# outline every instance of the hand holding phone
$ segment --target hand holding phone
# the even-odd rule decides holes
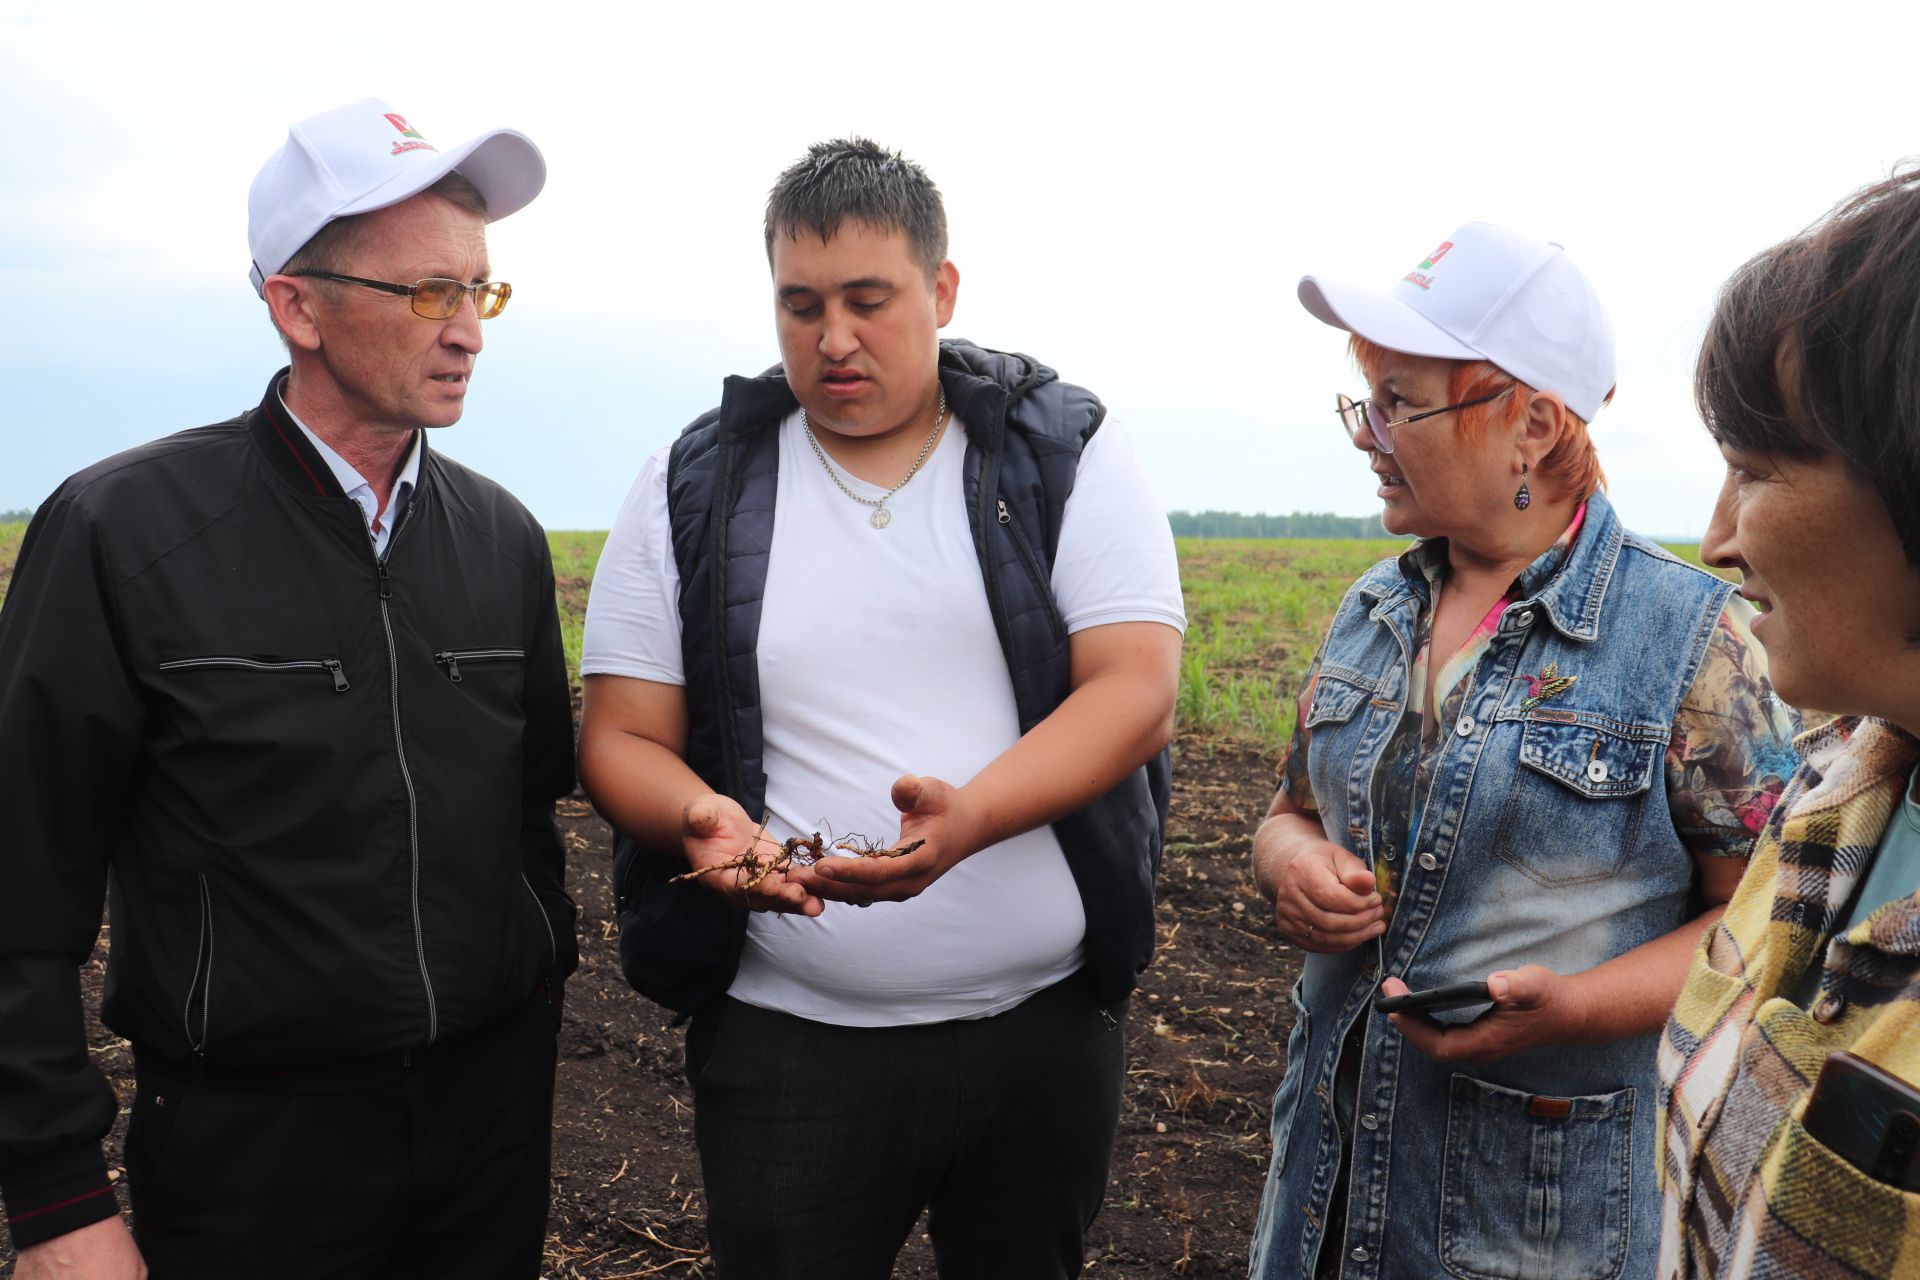
[[[1453,1009],[1494,1002],[1485,980],[1475,980],[1454,983],[1421,991],[1412,991],[1399,995],[1387,995],[1377,990],[1373,1000],[1374,1009],[1382,1014],[1398,1012],[1424,1012]]]
[[[1870,1177],[1906,1192],[1920,1192],[1920,1088],[1849,1052],[1839,1051],[1827,1056],[1800,1122],[1810,1136]]]

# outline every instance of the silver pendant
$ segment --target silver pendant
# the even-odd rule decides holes
[[[870,517],[870,525],[877,529],[884,529],[890,525],[892,518],[891,513],[884,506],[875,508]]]

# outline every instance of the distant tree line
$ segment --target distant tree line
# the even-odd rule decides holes
[[[1193,512],[1176,510],[1168,513],[1173,532],[1176,537],[1327,538],[1377,539],[1390,537],[1378,517],[1344,517],[1329,513],[1296,513],[1283,515],[1253,514],[1212,510]]]
[[[7,523],[24,523],[30,521],[34,513],[33,509],[12,510],[0,511],[0,524]]]

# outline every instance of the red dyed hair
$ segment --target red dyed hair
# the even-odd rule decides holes
[[[1534,390],[1486,360],[1449,360],[1448,397],[1451,402],[1462,402],[1497,393],[1509,387],[1519,388],[1518,393],[1458,410],[1456,431],[1464,441],[1479,441],[1491,427],[1513,428],[1526,413],[1527,396]],[[1571,496],[1583,499],[1595,490],[1606,488],[1606,481],[1585,421],[1568,409],[1559,437],[1527,478],[1549,501]],[[1397,354],[1354,333],[1349,342],[1350,353],[1363,374],[1371,381],[1388,356]]]

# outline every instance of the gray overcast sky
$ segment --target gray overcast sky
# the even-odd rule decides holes
[[[0,508],[35,505],[68,473],[110,452],[252,406],[282,356],[247,278],[245,192],[290,121],[365,95],[382,97],[442,146],[498,123],[527,131],[550,161],[543,197],[490,232],[495,273],[516,285],[512,308],[490,326],[466,417],[435,444],[507,484],[552,528],[606,528],[642,458],[715,400],[723,374],[756,371],[776,359],[758,217],[771,179],[813,140],[861,131],[923,162],[945,191],[962,286],[952,335],[1031,353],[1101,393],[1149,463],[1167,507],[1374,512],[1371,477],[1333,428],[1332,392],[1358,387],[1338,336],[1294,302],[1295,280],[1309,270],[1384,289],[1459,223],[1482,218],[1565,244],[1608,302],[1620,340],[1620,393],[1594,426],[1618,506],[1648,534],[1695,535],[1704,525],[1720,469],[1687,395],[1691,359],[1719,282],[1743,261],[1920,148],[1905,55],[1920,27],[1914,4],[1276,5],[996,4],[682,5],[468,4],[0,3]]]

